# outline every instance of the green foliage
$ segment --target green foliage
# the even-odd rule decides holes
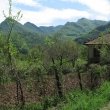
[[[82,59],[77,59],[75,63],[75,67],[76,71],[83,72],[86,67],[87,61],[86,61]]]
[[[64,104],[59,105],[62,106],[57,109],[60,110],[98,110],[105,105],[108,100],[109,102],[110,97],[110,93],[109,95],[110,89],[110,85],[109,87],[110,83],[109,82],[105,82],[99,89],[97,89],[95,93],[90,92],[92,91],[85,92],[75,91],[68,94],[70,95],[67,95],[67,100],[68,100],[67,104],[62,105]]]
[[[110,53],[110,45],[109,44],[107,45],[103,45],[100,50],[101,60],[102,65],[103,64],[108,63],[110,62],[110,57],[109,59]]]
[[[51,39],[53,38],[46,37],[45,39],[45,43],[49,46],[51,47],[55,42]]]
[[[98,75],[103,74],[107,71],[107,66],[105,65],[101,66],[103,65],[95,64],[91,64],[90,67],[90,71],[94,74]]]

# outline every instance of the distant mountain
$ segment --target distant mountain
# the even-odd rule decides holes
[[[35,45],[39,43],[43,43],[44,41],[45,36],[51,36],[49,35],[53,36],[55,33],[59,33],[65,38],[66,36],[66,38],[70,37],[74,39],[76,39],[76,41],[81,41],[81,42],[85,40],[85,38],[88,39],[86,38],[95,37],[92,35],[96,33],[94,32],[95,30],[97,34],[99,32],[103,31],[103,29],[107,27],[107,22],[105,21],[95,20],[91,20],[84,18],[79,19],[77,22],[68,22],[64,25],[55,26],[51,26],[45,27],[47,26],[41,26],[39,27],[32,23],[28,22],[23,25],[20,23],[16,21],[14,22],[16,22],[13,29],[13,33],[19,34],[20,38],[24,39],[28,45]],[[7,19],[3,21],[0,25],[0,31],[4,33],[5,34],[7,33],[9,29],[9,25],[8,25],[10,21],[10,19]],[[102,26],[103,25],[105,26]]]
[[[52,34],[56,32],[60,31],[60,29],[64,26],[60,25],[58,26],[47,26],[49,27],[42,26],[38,27],[41,29],[44,34]]]
[[[78,38],[83,36],[91,31],[97,27],[102,26],[100,25],[104,25],[108,22],[104,21],[96,20],[91,20],[84,18],[79,19],[77,22],[68,22],[61,28],[60,33],[61,33],[65,36],[67,37]]]
[[[108,24],[102,25],[100,26],[91,31],[84,36],[76,39],[76,41],[80,43],[84,43],[92,40],[102,35],[103,34],[105,34],[110,33],[110,22],[106,23]]]
[[[37,44],[35,43],[39,44],[37,43],[42,43],[43,42],[43,38],[44,38],[41,34],[34,30],[26,28],[26,26],[25,26],[20,23],[16,21],[15,22],[14,20],[15,24],[12,31],[12,37],[15,39],[14,37],[19,36],[19,39],[24,39],[24,42],[25,40],[27,44],[31,46]],[[8,32],[11,24],[12,25],[11,21],[12,22],[14,22],[9,20],[11,19],[7,19],[3,21],[0,25],[0,30],[5,36]],[[9,24],[10,22],[10,26]]]
[[[24,28],[26,27],[22,27],[24,26],[20,23],[16,21],[8,19],[5,19],[0,25],[0,31],[3,31],[1,32],[7,33],[11,25],[13,25],[13,22],[15,22],[15,24],[13,28],[13,31],[20,33],[23,33],[28,31]]]
[[[32,31],[33,32],[37,32],[43,34],[49,35],[58,31],[63,27],[61,25],[57,26],[53,27],[55,26],[47,26],[49,27],[45,26],[42,26],[38,27],[32,23],[28,22],[24,24],[25,28],[27,28],[27,29]]]
[[[24,25],[24,27],[29,31],[34,32],[37,33],[35,32],[42,33],[42,30],[34,24],[29,22],[26,22]]]
[[[68,22],[64,25],[55,26],[51,26],[45,27],[47,26],[41,26],[39,27],[32,23],[28,22],[23,25],[18,22],[16,22],[16,25],[14,27],[14,31],[21,32],[21,33],[25,32],[36,33],[48,35],[51,34],[58,32],[63,34],[64,36],[68,37],[72,37],[77,38],[82,36],[86,34],[91,31],[97,27],[102,26],[100,25],[104,25],[108,22],[104,21],[96,20],[91,20],[84,18],[79,19],[77,22]],[[5,31],[10,27],[7,24],[8,19],[7,21],[7,19],[1,23],[0,26],[0,30]]]

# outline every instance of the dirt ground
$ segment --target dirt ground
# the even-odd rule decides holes
[[[48,96],[48,95],[50,96],[52,95],[53,97],[56,93],[55,79],[54,76],[49,76],[45,77],[44,87],[43,85],[43,87],[39,86],[39,88],[37,84],[34,83],[36,82],[26,83],[28,82],[22,83],[23,87],[23,90],[25,98],[26,103],[35,103],[41,101],[42,97],[41,96],[39,96],[43,94],[39,94],[39,89],[41,89],[45,90],[45,95]],[[9,84],[7,84],[3,86],[0,86],[0,105],[12,105],[16,103],[16,85],[13,83]],[[66,74],[68,75],[64,75],[63,78],[63,90],[65,94],[68,91],[79,87],[77,75],[73,74]],[[83,75],[82,78],[83,86],[87,86],[84,84],[88,84],[87,80],[88,82],[89,80],[87,75]]]
[[[99,110],[110,110],[110,103],[109,103],[104,107]]]

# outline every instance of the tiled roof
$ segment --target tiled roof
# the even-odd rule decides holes
[[[87,45],[95,45],[106,44],[110,44],[110,34],[107,34],[101,37],[99,37],[93,40],[86,43],[84,44]]]

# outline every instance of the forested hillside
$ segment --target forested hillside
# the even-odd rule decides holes
[[[29,42],[29,45],[37,43],[43,43],[44,37],[47,36],[54,36],[54,34],[58,33],[62,35],[65,38],[70,38],[75,39],[80,37],[87,36],[89,38],[91,36],[90,33],[94,33],[94,31],[99,30],[98,29],[98,28],[95,30],[96,27],[100,27],[99,26],[107,24],[107,22],[98,20],[91,20],[83,18],[81,19],[80,19],[76,22],[69,22],[64,25],[54,26],[56,27],[52,26],[46,27],[45,26],[41,26],[39,27],[29,22],[28,22],[23,25],[20,23],[16,21],[16,24],[13,29],[13,33],[16,33],[24,39],[25,39],[28,44]],[[9,20],[7,19],[1,23],[0,26],[0,31],[6,34],[9,28],[8,24]]]
[[[97,20],[91,20],[83,18],[80,19],[76,22],[69,22],[64,25],[60,31],[60,33],[61,33],[66,37],[70,37],[76,39],[74,38],[78,38],[84,36],[88,33],[90,32],[97,27],[103,25],[107,23],[108,22]]]
[[[92,40],[97,38],[98,37],[103,36],[105,34],[110,33],[110,23],[107,23],[107,24],[100,26],[94,29],[88,33],[86,34],[82,37],[81,37],[74,39],[78,42],[83,44],[84,43]]]

